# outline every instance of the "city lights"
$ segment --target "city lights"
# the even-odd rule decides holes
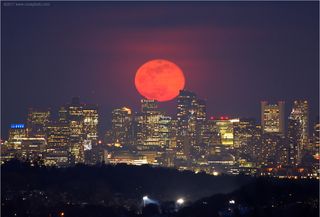
[[[320,146],[319,49],[319,27],[320,1],[155,1],[59,1],[3,0],[1,4],[1,114],[0,161],[1,189],[1,217],[229,217],[319,217]]]
[[[214,176],[218,176],[219,174],[219,172],[214,171],[213,174]]]
[[[60,107],[57,120],[52,119],[53,111],[49,109],[29,109],[26,127],[23,123],[10,125],[8,140],[3,142],[1,163],[17,157],[23,160],[28,158],[32,162],[42,158],[44,165],[50,166],[65,167],[74,165],[78,163],[93,164],[100,162],[114,164],[123,163],[133,165],[139,165],[150,164],[155,166],[174,167],[180,170],[190,170],[197,174],[203,172],[216,176],[227,174],[265,175],[279,177],[286,177],[282,174],[290,167],[294,167],[290,176],[317,178],[319,173],[316,168],[316,164],[300,165],[304,155],[309,154],[314,157],[314,163],[319,155],[317,142],[319,127],[315,125],[312,139],[308,138],[308,102],[304,100],[295,100],[288,120],[288,131],[284,132],[284,115],[283,111],[285,102],[281,101],[276,104],[270,104],[265,101],[261,101],[261,126],[254,118],[238,118],[224,115],[217,119],[212,116],[207,119],[206,101],[202,100],[193,91],[181,90],[177,99],[177,113],[175,118],[167,114],[159,109],[159,104],[156,100],[142,99],[140,111],[135,112],[127,106],[112,109],[111,128],[102,135],[103,139],[98,136],[99,113],[96,105],[81,104],[78,97],[74,97],[71,102]],[[143,201],[151,201],[146,196]]]

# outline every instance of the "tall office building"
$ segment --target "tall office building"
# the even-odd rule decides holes
[[[160,146],[165,148],[167,149],[171,149],[175,147],[176,147],[176,135],[175,124],[171,117],[170,116],[162,115],[159,120],[159,128],[160,142]]]
[[[306,100],[295,100],[290,115],[290,119],[296,120],[299,122],[299,126],[298,133],[300,137],[298,139],[299,147],[299,151],[302,155],[308,148],[309,144],[309,121],[308,112],[309,108],[308,103]]]
[[[27,131],[24,124],[11,124],[10,126],[9,133],[8,144],[7,142],[8,148],[16,150],[21,149],[21,143],[22,139],[27,138]]]
[[[98,144],[98,128],[99,118],[97,105],[93,105],[85,104],[80,103],[80,99],[77,97],[73,97],[71,103],[64,106],[60,108],[59,113],[59,122],[69,125],[69,150],[71,154],[71,163],[83,163],[85,160],[85,151],[89,151]]]
[[[260,150],[261,146],[261,127],[257,125],[255,120],[253,119],[249,119],[241,118],[240,121],[235,123],[234,126],[234,146],[240,158],[250,162],[256,163],[259,157]]]
[[[120,143],[122,147],[127,147],[132,144],[133,136],[133,125],[132,127],[133,121],[133,114],[131,109],[126,107],[121,107],[123,108],[118,108],[113,110],[112,113],[112,119],[111,142],[114,143]]]
[[[155,100],[146,99],[142,99],[141,102],[141,112],[146,114],[148,113],[157,112],[158,110],[158,102]]]
[[[206,115],[207,114],[206,107],[206,101],[201,99],[197,99],[196,101],[195,99],[196,105],[195,104],[196,110],[196,145],[198,145],[199,151],[203,155],[205,150],[203,137],[204,136],[206,123],[207,120]]]
[[[261,152],[259,158],[259,163],[260,163],[265,166],[280,166],[287,165],[288,161],[288,150],[287,145],[286,145],[284,136],[280,133],[263,133],[261,137]]]
[[[177,146],[178,152],[183,153],[186,158],[190,158],[196,159],[202,155],[204,151],[203,148],[203,143],[202,136],[205,132],[204,127],[206,120],[206,105],[205,101],[198,98],[195,93],[185,90],[180,90],[179,95],[177,98]]]
[[[133,121],[132,125],[133,129],[133,138],[134,146],[139,149],[143,147],[144,139],[144,129],[143,131],[144,125],[144,115],[140,112],[135,112],[133,116]]]
[[[89,144],[86,146],[85,145],[85,149],[91,149],[92,147],[97,145],[98,141],[98,121],[99,123],[98,109],[97,105],[83,105],[83,126],[84,140],[85,144]]]
[[[289,165],[296,166],[301,162],[301,156],[302,158],[300,145],[301,131],[301,125],[300,121],[295,119],[290,115],[289,117],[288,124],[287,142],[288,144],[288,161]]]
[[[68,123],[68,111],[66,107],[64,106],[60,107],[60,108],[58,112],[58,121],[61,123]]]
[[[84,118],[83,111],[83,107],[80,103],[80,102],[79,98],[75,97],[72,100],[71,104],[67,105],[68,117],[68,123],[70,131],[69,142],[70,146],[70,150],[72,158],[71,163],[83,163],[84,161],[84,124],[83,122]]]
[[[318,160],[320,160],[320,153],[319,155],[320,147],[320,125],[319,120],[316,121],[318,122],[314,124],[313,131],[313,137],[311,143],[312,141],[312,153],[314,157]]]
[[[195,115],[194,110],[192,107],[192,102],[197,99],[196,98],[196,94],[192,92],[185,90],[180,90],[179,95],[177,98],[177,149],[178,153],[177,154],[185,157],[186,158],[190,158],[190,154],[192,145],[191,139],[192,141],[192,131],[195,131]]]
[[[276,104],[270,104],[269,105],[267,101],[262,101],[261,104],[261,124],[263,132],[264,133],[279,133],[283,135],[284,135],[285,131],[285,121],[284,117],[285,109],[285,103],[284,101],[280,101]]]
[[[209,117],[211,118],[207,120],[203,128],[204,128],[203,139],[203,143],[208,145],[217,144],[221,144],[220,134],[218,126],[216,124],[216,119],[213,117]]]
[[[30,161],[31,164],[33,164],[37,162],[42,164],[44,160],[46,153],[46,142],[45,138],[34,138],[28,137],[30,138],[25,138],[22,140],[20,153],[22,154],[20,155],[22,160],[26,160]]]
[[[141,111],[143,119],[142,126],[143,142],[144,148],[148,149],[161,148],[160,129],[160,119],[164,114],[163,112],[159,111],[157,101],[155,100],[142,99],[141,102]]]
[[[46,127],[50,122],[50,117],[51,113],[50,110],[42,110],[31,108],[30,108],[28,113],[27,124],[28,135],[29,137],[44,138],[45,136]]]
[[[1,161],[2,163],[6,161],[10,160],[14,158],[19,158],[21,154],[21,150],[22,140],[26,138],[27,138],[27,131],[24,124],[11,124],[10,127],[9,132],[9,136],[8,141],[2,144],[1,149]]]
[[[52,165],[60,167],[66,166],[70,164],[70,154],[69,140],[70,132],[69,125],[66,123],[56,122],[58,123],[50,123],[47,127],[47,132],[46,137],[47,143],[45,160],[45,164],[48,165]]]
[[[221,144],[232,149],[234,148],[234,125],[239,122],[239,118],[236,118],[230,119],[227,117],[222,117],[219,119],[214,120],[215,123],[218,128],[220,137],[220,140]]]

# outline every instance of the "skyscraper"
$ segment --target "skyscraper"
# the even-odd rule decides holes
[[[50,110],[42,110],[38,109],[30,108],[28,114],[27,122],[27,126],[28,136],[31,137],[44,138],[45,136],[46,127],[50,122],[50,118],[51,114]]]
[[[300,143],[299,139],[301,138],[301,123],[290,115],[288,121],[288,132],[287,136],[288,150],[288,161],[289,165],[295,166],[299,164],[301,161],[301,152]]]
[[[293,120],[297,120],[299,123],[298,133],[299,135],[298,141],[299,145],[299,151],[302,155],[308,148],[309,142],[309,121],[308,112],[309,108],[308,103],[306,100],[295,100],[289,118]]]
[[[30,161],[31,164],[33,164],[37,162],[42,163],[43,159],[44,160],[46,153],[46,142],[45,138],[25,138],[22,140],[20,154],[21,152],[21,159]]]
[[[239,118],[236,118],[230,119],[227,117],[222,117],[219,119],[214,120],[215,123],[219,130],[220,140],[221,144],[232,149],[234,148],[234,125],[239,122]]]
[[[285,141],[284,136],[280,133],[263,133],[261,137],[261,152],[259,156],[259,161],[262,165],[267,166],[271,166],[286,165],[288,162],[288,149],[285,143]]]
[[[68,116],[68,123],[70,131],[69,141],[72,158],[71,162],[74,163],[83,163],[84,161],[84,130],[83,118],[84,120],[83,111],[83,107],[80,103],[80,101],[78,97],[74,97],[72,100],[71,104],[67,105]]]
[[[179,95],[177,99],[177,146],[178,152],[183,153],[186,158],[190,158],[197,159],[204,151],[203,146],[203,142],[204,126],[206,122],[206,104],[204,100],[197,98],[196,94],[190,91],[184,90],[180,90]]]
[[[12,124],[10,125],[9,134],[9,138],[1,147],[1,161],[2,163],[9,160],[15,158],[13,157],[19,158],[21,153],[20,152],[23,139],[27,138],[27,132],[24,124]]]
[[[50,123],[47,127],[47,135],[46,133],[47,144],[45,160],[45,164],[48,165],[53,165],[61,167],[61,166],[65,166],[69,165],[70,161],[70,156],[69,152],[71,148],[69,145],[69,141],[70,131],[69,125],[66,123],[56,122],[58,123]]]
[[[160,143],[161,147],[163,147],[167,149],[169,148],[170,149],[175,147],[176,145],[176,132],[174,124],[175,124],[170,116],[162,115],[159,120],[159,127]]]
[[[133,124],[133,114],[131,109],[127,107],[121,107],[123,108],[118,108],[113,110],[112,113],[112,127],[111,134],[112,142],[114,143],[116,142],[121,144],[121,146],[126,147],[129,145],[132,145],[133,133],[132,122]]]
[[[156,112],[158,109],[158,102],[156,100],[146,99],[141,99],[141,112],[144,113],[149,113]]]
[[[90,150],[97,145],[98,135],[98,128],[99,118],[97,105],[81,104],[79,97],[73,97],[71,103],[65,106],[60,108],[59,113],[59,123],[66,123],[69,127],[70,132],[69,137],[69,143],[71,155],[71,163],[83,163],[85,159],[85,151]]]
[[[195,113],[194,115],[194,110],[192,107],[192,103],[196,98],[196,94],[190,91],[184,90],[180,90],[179,95],[177,98],[177,148],[178,154],[184,155],[185,157],[189,157],[192,144],[191,143],[191,139],[192,135],[190,135],[190,131],[194,130],[195,129],[194,124],[194,119]]]
[[[21,143],[22,139],[27,137],[27,131],[24,124],[11,124],[9,131],[9,135],[8,144],[9,148],[15,149],[16,150],[21,149]]]
[[[253,119],[249,119],[241,118],[239,122],[235,122],[234,127],[234,146],[237,151],[238,154],[241,159],[245,159],[247,161],[256,163],[259,156],[260,151],[261,147],[261,127],[257,125],[255,120]]]
[[[143,119],[142,127],[143,141],[144,148],[150,149],[157,148],[161,148],[160,134],[159,129],[160,131],[160,118],[165,114],[159,110],[157,101],[155,100],[142,99],[141,102],[141,111]]]
[[[219,128],[216,124],[216,121],[214,117],[210,117],[210,119],[206,121],[206,123],[204,127],[202,128],[204,128],[203,137],[202,135],[203,143],[209,146],[221,144],[221,141]]]
[[[320,153],[319,155],[320,147],[320,125],[319,120],[316,121],[318,122],[314,124],[313,130],[312,147],[312,153],[314,157],[318,160],[320,160]]]
[[[285,109],[285,101],[280,101],[276,104],[270,104],[266,101],[261,101],[261,126],[262,130],[261,149],[259,160],[262,165],[274,166],[277,165],[284,165],[288,163],[288,147],[285,141],[285,121],[284,117]]]
[[[98,139],[98,128],[99,118],[98,111],[98,107],[97,105],[93,105],[85,104],[87,105],[83,105],[83,130],[85,143],[90,145],[89,146],[88,149],[89,149],[93,148],[91,147],[97,145]]]
[[[267,101],[262,101],[261,104],[261,123],[262,129],[264,133],[279,133],[283,135],[284,135],[285,131],[285,122],[284,117],[285,107],[285,103],[284,101],[280,101],[276,104],[270,104],[269,105]]]

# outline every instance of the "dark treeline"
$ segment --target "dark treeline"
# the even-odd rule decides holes
[[[179,216],[183,217],[230,216],[303,216],[314,217],[318,212],[318,180],[283,180],[271,178],[257,178],[241,176],[213,176],[185,171],[181,172],[174,169],[149,167],[151,166],[107,165],[102,164],[93,166],[82,165],[66,168],[60,168],[37,166],[31,167],[29,164],[13,160],[1,166],[2,174],[1,178],[2,202],[1,216],[22,216],[27,217],[48,216],[52,217],[59,216],[73,216],[77,217],[86,216],[110,216],[114,217],[121,216],[150,216],[161,211],[151,206],[147,206],[142,210],[142,197],[146,195],[160,204],[172,204],[177,198],[182,197],[186,200],[185,207],[178,212],[165,213],[166,207],[162,208],[162,216]],[[230,200],[234,200],[235,204],[230,204]]]
[[[105,165],[103,164],[94,166],[82,165],[78,165],[74,167],[62,168],[32,167],[25,163],[14,160],[7,163],[2,166],[2,189],[9,189],[22,190],[29,189],[48,190],[55,189],[55,192],[67,192],[76,197],[73,199],[83,199],[87,200],[94,199],[95,194],[103,194],[112,197],[123,194],[126,198],[140,199],[146,194],[158,200],[176,200],[177,197],[187,197],[188,200],[196,200],[217,193],[225,193],[230,192],[251,181],[253,178],[242,176],[212,176],[202,173],[198,174],[188,171],[181,172],[174,169],[162,168],[156,168],[149,166],[133,166],[122,164],[114,165]]]
[[[260,177],[253,182],[244,186],[233,192],[228,194],[219,194],[199,200],[190,206],[183,209],[178,213],[177,217],[198,217],[196,216],[207,217],[229,216],[236,217],[240,216],[251,217],[282,217],[286,216],[295,217],[319,217],[319,184],[318,180],[312,180],[308,179],[302,180],[275,179],[275,178]]]

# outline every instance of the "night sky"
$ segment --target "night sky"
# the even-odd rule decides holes
[[[48,6],[4,6],[2,1],[1,26],[1,72],[1,100],[2,138],[7,136],[8,124],[25,122],[28,107],[34,107],[58,109],[59,106],[69,102],[73,96],[80,96],[83,102],[98,104],[101,116],[101,132],[110,126],[112,109],[123,106],[128,106],[138,111],[141,97],[135,89],[134,78],[137,69],[148,60],[159,58],[171,60],[181,67],[186,77],[186,88],[197,93],[199,97],[207,99],[208,115],[223,115],[260,118],[260,100],[276,101],[285,100],[288,113],[294,99],[309,99],[311,109],[310,120],[314,120],[318,114],[319,106],[319,20],[319,2],[313,2],[179,2],[130,2],[98,2],[94,3],[84,2],[53,2]],[[176,100],[159,104],[165,110],[170,114],[175,115]]]

